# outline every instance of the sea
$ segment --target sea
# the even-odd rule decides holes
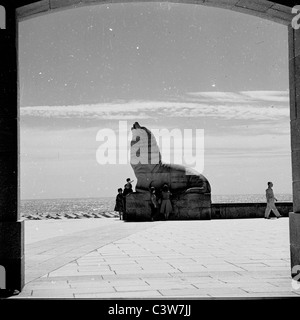
[[[36,220],[45,219],[82,218],[100,218],[104,217],[109,218],[118,216],[114,213],[115,197],[100,197],[98,198],[81,198],[59,199],[45,199],[21,200],[20,205],[20,211],[22,219],[32,219]],[[254,203],[265,202],[265,194],[243,194],[241,195],[212,195],[212,203]],[[277,201],[286,202],[292,202],[292,194],[276,194]]]

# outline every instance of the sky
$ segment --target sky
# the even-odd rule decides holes
[[[204,136],[203,157],[203,166],[196,167],[210,182],[213,194],[263,194],[268,181],[273,181],[275,193],[291,193],[292,186],[290,146],[288,60],[287,27],[255,17],[222,9],[189,4],[172,4],[155,2],[100,5],[75,8],[36,17],[19,23],[20,112],[21,120],[20,132],[21,166],[21,199],[72,198],[115,196],[118,188],[124,186],[127,177],[136,180],[130,164],[100,164],[97,160],[97,153],[105,141],[99,141],[99,131],[108,130],[115,133],[118,141],[120,121],[125,121],[128,127],[127,134],[130,140],[130,128],[135,121],[151,130],[191,130],[192,134],[188,142],[192,142],[194,153],[197,145],[196,130],[201,130]],[[170,150],[172,158],[178,150],[174,147]],[[162,153],[163,160],[169,156],[163,148]]]

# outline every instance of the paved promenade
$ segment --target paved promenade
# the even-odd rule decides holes
[[[300,297],[300,290],[293,289],[290,275],[289,234],[288,218],[274,219],[247,219],[194,221],[125,222],[111,217],[111,219],[99,219],[32,221],[25,221],[25,279],[26,285],[23,291],[11,299],[26,298],[133,298],[205,298],[224,297],[228,298],[265,297]]]

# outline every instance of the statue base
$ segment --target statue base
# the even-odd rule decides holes
[[[171,201],[173,209],[172,213],[170,213],[168,220],[211,220],[211,193],[199,193],[187,190],[186,192],[178,194],[173,196]],[[139,193],[135,192],[126,196],[126,214],[124,214],[124,220],[129,221],[148,221],[152,220],[150,193]],[[158,213],[153,217],[155,221],[156,220],[164,220],[163,214]]]

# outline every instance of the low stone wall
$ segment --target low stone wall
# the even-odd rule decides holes
[[[172,199],[172,203],[173,211],[169,216],[169,220],[211,220],[211,194],[186,193],[176,199]]]
[[[211,210],[211,219],[230,219],[251,218],[264,218],[264,214],[266,207],[266,202],[262,203],[212,203]],[[275,202],[276,206],[281,215],[285,217],[289,217],[289,212],[293,212],[293,202]],[[270,212],[270,217],[275,217],[274,212]]]

